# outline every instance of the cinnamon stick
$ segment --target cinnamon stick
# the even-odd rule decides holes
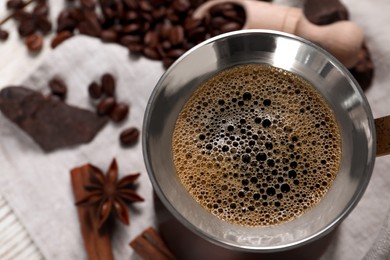
[[[130,243],[130,245],[134,250],[142,259],[159,260],[177,259],[170,251],[167,247],[162,239],[155,230],[151,227],[150,227],[144,231],[133,240]]]
[[[80,227],[82,235],[84,242],[84,246],[89,260],[112,260],[114,259],[112,251],[110,235],[108,231],[107,226],[103,226],[99,231],[98,224],[93,215],[95,211],[90,207],[77,207],[79,217]],[[89,169],[91,165],[87,164],[80,167],[75,168],[71,170],[71,180],[75,201],[79,200],[86,195],[87,192],[84,187],[89,181]]]

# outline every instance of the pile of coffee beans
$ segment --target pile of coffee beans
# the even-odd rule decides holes
[[[210,13],[203,19],[199,20],[192,18],[193,11],[206,0],[92,0],[67,0],[66,8],[61,11],[57,18],[56,25],[56,34],[51,42],[51,47],[54,48],[74,35],[81,34],[99,38],[104,42],[117,43],[127,47],[131,54],[140,54],[155,60],[162,60],[166,68],[185,52],[197,44],[213,36],[227,32],[241,29],[245,22],[245,12],[240,5],[229,3],[222,3],[210,9]],[[48,18],[49,8],[47,0],[8,0],[6,4],[8,9],[14,12],[12,16],[18,24],[18,31],[21,37],[26,38],[25,43],[30,51],[39,51],[43,44],[43,36],[52,30],[52,24]],[[0,40],[6,40],[8,36],[7,32],[0,29]],[[26,6],[33,2],[34,6],[30,12],[26,11]]]
[[[191,17],[194,11],[205,0],[175,0],[171,1],[157,0],[125,0],[121,1],[113,0],[101,0],[97,3],[93,0],[76,1],[61,12],[57,20],[57,36],[52,40],[57,42],[78,33],[100,38],[105,42],[112,42],[120,44],[128,48],[131,53],[141,54],[151,59],[162,60],[166,68],[187,50],[208,38],[222,33],[241,29],[245,21],[245,12],[241,6],[230,3],[224,3],[216,6],[210,11],[210,15],[200,21]],[[102,15],[97,14],[100,8]]]
[[[49,8],[48,4],[46,0],[25,1],[21,0],[9,0],[6,2],[6,6],[12,13],[12,18],[17,22],[18,26],[18,32],[21,37],[25,38],[25,43],[28,49],[33,52],[36,52],[42,49],[43,45],[43,36],[51,32],[52,28],[52,24],[48,16],[49,12]],[[31,11],[26,11],[25,6],[33,2],[35,3]],[[5,38],[0,36],[4,41],[9,35],[2,33],[1,34],[6,35]]]

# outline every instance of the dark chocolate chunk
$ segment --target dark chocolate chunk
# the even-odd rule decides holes
[[[90,142],[98,132],[107,122],[107,117],[99,117],[94,112],[68,105],[56,99],[49,97],[45,97],[40,93],[22,86],[12,86],[4,88],[0,92],[0,111],[11,121],[17,125],[24,131],[45,151],[50,151],[62,148]]]
[[[306,17],[309,21],[315,24],[320,25],[325,25],[330,24],[335,22],[349,19],[349,14],[347,8],[338,0],[330,0],[326,1],[318,0],[306,0],[303,10]],[[374,72],[375,68],[371,58],[370,52],[365,43],[363,43],[362,47],[358,55],[358,63],[354,67],[349,69],[349,70],[364,91],[368,89],[372,82],[374,76]]]
[[[326,25],[337,21],[344,20],[349,20],[349,14],[347,8],[338,0],[329,0],[325,1],[321,0],[306,0],[303,9],[305,17],[311,22],[318,25]]]

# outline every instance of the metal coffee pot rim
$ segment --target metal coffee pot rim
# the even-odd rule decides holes
[[[326,234],[341,222],[354,208],[362,196],[369,182],[374,165],[376,153],[376,133],[374,120],[369,104],[357,82],[345,67],[335,58],[325,50],[313,43],[297,36],[272,30],[242,30],[217,36],[197,45],[182,56],[166,71],[157,84],[148,102],[144,119],[142,144],[146,167],[154,189],[160,199],[172,214],[189,229],[211,242],[233,250],[256,252],[269,252],[285,250],[305,244]],[[339,172],[331,188],[319,204],[296,219],[283,224],[266,227],[245,227],[228,223],[218,219],[195,202],[184,189],[177,177],[172,160],[171,145],[173,129],[180,110],[196,88],[204,81],[216,73],[230,67],[249,63],[257,63],[268,64],[295,73],[310,82],[322,95],[333,110],[341,128],[342,146],[342,158]]]

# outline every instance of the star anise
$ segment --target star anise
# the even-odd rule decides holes
[[[89,192],[86,196],[76,202],[76,206],[93,206],[95,209],[99,228],[103,225],[113,212],[118,217],[120,221],[129,226],[129,216],[126,203],[145,201],[134,190],[134,181],[139,177],[140,173],[127,175],[118,181],[118,168],[116,160],[114,158],[110,166],[106,175],[98,168],[96,166],[90,165],[90,183],[83,187]]]

